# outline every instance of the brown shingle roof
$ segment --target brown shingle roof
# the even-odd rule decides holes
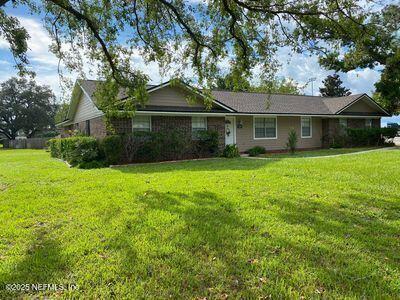
[[[96,90],[99,84],[103,82],[99,80],[79,80],[79,83],[81,86],[89,96],[93,99],[95,98],[93,97],[92,97]],[[123,99],[127,97],[127,95],[124,88],[120,88],[119,91],[118,95],[118,99]],[[150,88],[154,86],[155,85],[147,85],[147,88]]]
[[[241,113],[260,113],[283,114],[319,114],[323,115],[336,113],[357,99],[362,96],[362,94],[346,96],[347,97],[332,97],[332,98],[316,96],[291,95],[242,92],[220,91],[213,91],[212,94],[215,99]]]
[[[215,90],[211,92],[215,100],[239,113],[262,114],[289,114],[312,115],[328,115],[335,114],[355,101],[364,95],[369,97],[364,94],[359,94],[342,97],[328,97],[314,96],[296,95],[274,94],[246,92],[238,92]],[[94,80],[79,80],[79,83],[89,96],[94,99],[93,95],[98,85],[102,81]],[[125,89],[121,88],[119,92],[118,98],[123,99],[127,97]],[[155,85],[148,85],[147,88],[149,89],[159,86]]]

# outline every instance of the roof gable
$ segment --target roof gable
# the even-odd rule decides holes
[[[365,94],[364,94],[359,97],[339,110],[338,109],[337,114],[349,114],[370,115],[376,115],[389,116],[390,114],[377,103],[372,98]]]

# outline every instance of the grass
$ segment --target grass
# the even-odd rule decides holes
[[[206,297],[210,299],[238,298],[251,299],[262,297],[281,298],[397,298],[400,294],[400,151],[394,150],[318,159],[298,159],[252,160],[243,158],[146,165],[116,169],[81,170],[67,168],[65,164],[49,157],[48,153],[38,150],[9,150],[0,152],[0,298],[20,297],[63,298],[193,299]],[[40,283],[77,284],[79,288],[74,291],[11,292],[4,289],[6,283]]]
[[[360,147],[358,148],[347,148],[327,149],[311,150],[301,151],[297,151],[293,154],[287,152],[279,153],[267,153],[259,156],[259,157],[276,158],[283,158],[306,157],[310,157],[329,156],[334,155],[347,154],[359,152],[371,150],[378,149],[378,147]]]

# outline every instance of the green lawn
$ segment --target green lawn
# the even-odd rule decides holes
[[[41,150],[1,150],[0,156],[0,299],[12,297],[61,297],[65,298],[192,299],[205,297],[209,299],[270,297],[274,298],[398,298],[400,293],[400,150],[395,150],[317,159],[295,159],[255,160],[242,158],[145,165],[115,169],[82,170],[70,168]],[[80,289],[70,292],[13,293],[5,290],[6,283],[76,283]]]
[[[314,150],[304,151],[297,151],[293,154],[287,153],[288,152],[282,153],[267,153],[259,156],[261,157],[274,158],[282,158],[305,157],[310,157],[327,156],[345,154],[360,152],[365,151],[379,149],[376,147],[362,147],[358,148],[349,148],[327,149]]]

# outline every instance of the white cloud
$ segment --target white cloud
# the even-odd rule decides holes
[[[8,43],[4,38],[0,37],[0,49],[9,49],[9,45]]]
[[[366,93],[371,94],[374,90],[374,83],[378,81],[380,77],[380,72],[375,69],[366,68],[361,70],[353,70],[345,74],[344,83],[351,87],[353,93],[357,94],[358,93]]]

